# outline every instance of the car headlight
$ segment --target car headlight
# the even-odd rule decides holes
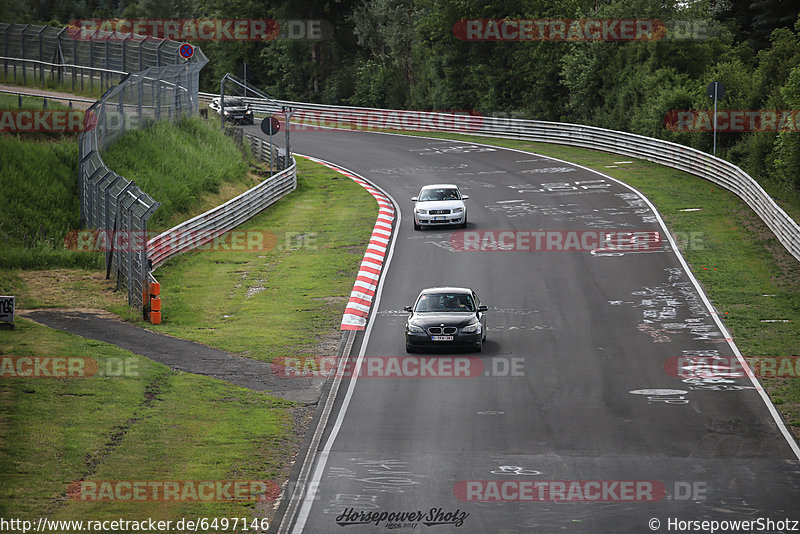
[[[423,333],[424,329],[422,327],[412,324],[408,324],[407,327],[409,332],[419,333]]]
[[[425,209],[418,208],[414,210],[417,214],[426,215],[427,215],[427,210]]]
[[[460,213],[464,211],[464,208],[462,207],[457,207],[452,210],[452,213]]]
[[[473,333],[477,331],[480,325],[479,321],[474,323],[466,326],[461,329],[462,334],[463,333]]]

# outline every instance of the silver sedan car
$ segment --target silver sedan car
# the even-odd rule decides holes
[[[434,184],[424,186],[418,195],[411,198],[415,202],[414,211],[414,229],[419,230],[424,226],[457,225],[466,228],[467,224],[467,208],[464,201],[470,197],[466,195],[462,195],[457,185],[450,184]]]

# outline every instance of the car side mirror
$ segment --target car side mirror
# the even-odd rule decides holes
[[[484,312],[488,311],[488,307],[485,305],[479,305],[477,309],[478,312]]]
[[[418,199],[418,197],[416,196],[412,197],[411,196],[411,200],[416,202]]]
[[[411,312],[413,311],[413,307],[409,305],[408,306],[404,306],[404,311]]]
[[[462,195],[462,200],[466,200],[469,199],[469,195]]]

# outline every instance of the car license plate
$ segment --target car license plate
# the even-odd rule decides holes
[[[436,221],[442,221],[446,220],[446,217],[440,216],[435,216],[434,219]]]
[[[435,336],[431,336],[432,341],[453,341],[453,336],[441,335],[437,335],[439,336],[433,335]]]

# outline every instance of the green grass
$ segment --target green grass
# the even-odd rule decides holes
[[[0,201],[4,207],[4,215],[0,224],[0,269],[38,269],[58,267],[81,268],[102,268],[104,261],[101,254],[69,251],[64,247],[64,238],[69,232],[81,228],[78,192],[78,136],[43,137],[26,134],[0,135],[0,158],[3,162],[3,171],[0,175]],[[135,182],[162,204],[151,220],[150,230],[158,230],[190,216],[202,197],[209,193],[218,193],[221,186],[233,183],[242,185],[242,190],[249,183],[248,166],[234,142],[211,123],[198,118],[183,118],[174,126],[163,120],[144,130],[130,133],[115,143],[103,157],[109,168]],[[0,105],[6,97],[6,103],[16,104],[16,97],[0,96]],[[41,100],[31,99],[22,103],[29,106],[41,105]]]
[[[0,93],[0,109],[7,110],[23,109],[24,110],[37,110],[44,109],[44,99],[35,97],[22,97],[22,107],[20,104],[18,95],[12,95],[4,93]],[[64,104],[58,101],[47,99],[47,109],[55,110],[57,109],[62,110],[69,109],[68,105]]]
[[[77,181],[78,167],[78,144],[76,135],[61,135],[54,137],[36,134],[0,134],[0,159],[3,163],[3,171],[0,175],[0,203],[3,207],[3,216],[0,222],[0,269],[25,268],[39,268],[47,266],[59,266],[81,268],[99,268],[103,259],[95,254],[83,254],[65,250],[63,240],[67,232],[80,227]],[[29,109],[42,102],[34,100],[23,102]]]
[[[67,93],[85,98],[91,98],[99,100],[110,85],[105,83],[101,86],[96,74],[91,86],[88,76],[84,80],[83,88],[81,88],[81,81],[80,77],[76,77],[74,89],[72,83],[70,75],[67,76],[63,82],[59,83],[57,79],[46,74],[44,84],[41,83],[41,79],[38,74],[34,77],[30,71],[27,74],[26,83],[23,84],[22,71],[19,67],[15,79],[13,67],[10,67],[7,74],[0,68],[0,84],[15,86],[21,89],[26,88],[45,90]],[[117,85],[117,82],[112,82],[111,85]]]
[[[76,502],[65,498],[68,484],[80,480],[287,480],[289,460],[302,437],[292,430],[293,405],[225,382],[188,373],[175,373],[163,366],[113,346],[47,328],[18,317],[16,330],[0,330],[0,356],[52,355],[81,356],[132,363],[139,376],[72,379],[0,378],[0,514],[4,517],[67,519],[139,519],[147,517],[176,520],[182,517],[257,517],[264,512],[250,503],[170,503]],[[338,325],[378,209],[368,192],[334,171],[301,159],[298,189],[239,229],[265,232],[265,242],[278,245],[269,250],[250,252],[191,252],[173,259],[156,273],[162,285],[165,323],[151,328],[208,343],[262,360],[289,353],[317,354],[322,342],[339,338]],[[0,272],[0,292],[24,288],[17,276]],[[290,232],[305,234],[305,242]]]
[[[166,229],[165,223],[176,214],[189,214],[201,196],[207,193],[217,193],[221,185],[227,182],[241,182],[247,178],[248,165],[233,140],[222,133],[216,123],[196,117],[182,117],[174,126],[164,120],[153,124],[147,128],[127,133],[121,140],[110,147],[103,155],[106,165],[117,173],[137,183],[140,188],[161,203],[149,223],[149,229]]]
[[[355,183],[331,170],[298,157],[299,178],[297,190],[236,230],[264,232],[264,243],[275,243],[274,247],[261,251],[193,251],[174,258],[155,273],[162,287],[162,324],[149,326],[154,330],[212,345],[253,358],[268,361],[287,354],[315,354],[320,343],[337,329],[377,213],[377,206],[373,198]]]
[[[640,191],[654,204],[677,241],[683,255],[745,357],[800,355],[800,264],[785,249],[757,216],[735,195],[712,183],[689,174],[643,160],[592,150],[552,144],[465,135],[404,132],[413,135],[426,135],[514,148],[561,159],[591,168],[627,183]],[[763,384],[796,436],[800,438],[800,379],[762,379]],[[782,198],[782,206],[789,214],[800,213],[800,199],[788,196]],[[771,319],[786,319],[791,322],[762,323]],[[683,212],[678,210],[701,207],[701,211]],[[610,168],[616,161],[634,161]]]
[[[68,484],[81,480],[280,480],[285,474],[288,443],[292,442],[289,403],[218,380],[185,373],[177,374],[164,366],[105,343],[85,339],[18,319],[16,330],[0,330],[0,356],[75,356],[95,358],[112,375],[87,378],[0,378],[0,516],[30,519],[44,515],[52,519],[177,518],[188,516],[253,516],[253,503],[164,503],[76,502],[65,499]],[[118,376],[119,363],[127,365],[127,376]]]

